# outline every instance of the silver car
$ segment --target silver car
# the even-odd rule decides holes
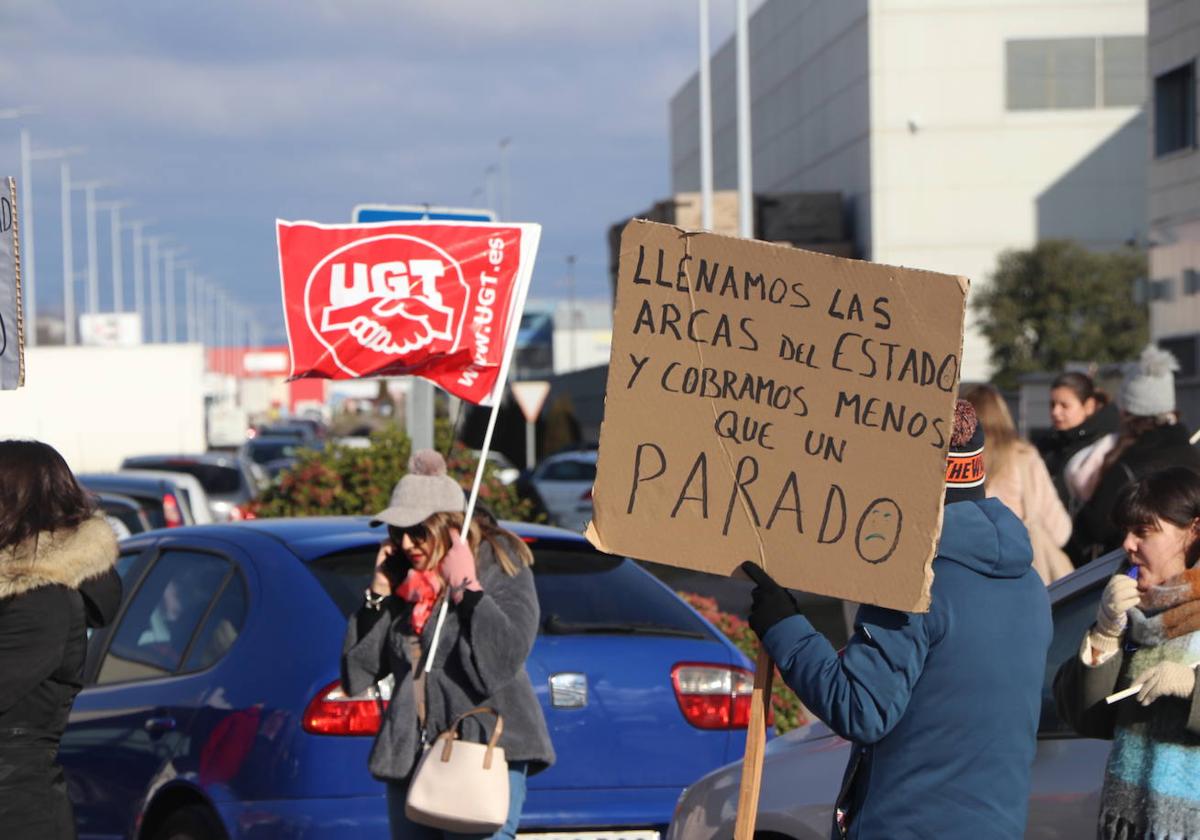
[[[1049,590],[1053,611],[1054,633],[1047,659],[1026,837],[1038,840],[1072,840],[1095,835],[1100,793],[1110,742],[1077,737],[1056,715],[1052,681],[1061,663],[1077,653],[1083,635],[1094,619],[1104,583],[1126,563],[1125,553],[1119,550],[1106,555],[1052,584]],[[851,745],[817,721],[774,739],[766,747],[755,836],[777,840],[825,840],[831,835],[832,804],[837,796]],[[742,764],[737,762],[707,774],[681,794],[666,840],[725,840],[733,836]]]

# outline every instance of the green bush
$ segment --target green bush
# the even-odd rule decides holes
[[[259,518],[328,515],[358,515],[375,513],[386,507],[395,483],[405,474],[412,444],[403,430],[393,425],[370,434],[371,446],[364,448],[352,448],[333,444],[321,451],[305,450],[292,470],[286,471],[250,505],[250,513]],[[503,484],[497,476],[495,466],[487,462],[478,498],[497,518],[531,522],[534,518],[532,505],[518,496],[515,487]],[[447,472],[468,491],[473,480],[478,460],[460,441],[451,442],[452,432],[449,422],[440,421],[435,430],[435,444],[441,453],[447,453]]]
[[[737,616],[720,610],[713,598],[685,592],[678,592],[680,596],[725,634],[751,661],[757,662],[761,643],[746,621]],[[781,734],[808,722],[808,713],[797,696],[784,683],[776,667],[772,683],[772,708],[774,712],[774,723],[777,733]]]

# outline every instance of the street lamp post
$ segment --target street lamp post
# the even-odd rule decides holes
[[[147,238],[149,243],[149,284],[150,332],[150,340],[154,343],[161,342],[161,331],[159,289],[159,245],[160,237],[152,236]]]
[[[87,267],[87,284],[86,303],[88,314],[99,312],[99,285],[98,252],[96,228],[96,211],[95,190],[104,184],[98,181],[90,181],[75,186],[85,192]]]
[[[501,206],[502,220],[510,221],[510,208],[509,204],[510,196],[510,188],[507,157],[507,150],[511,142],[511,137],[504,137],[499,142]]]
[[[569,327],[570,350],[569,355],[570,370],[573,371],[577,369],[576,347],[577,343],[576,329],[577,321],[575,290],[575,275],[574,268],[577,257],[573,254],[566,257],[568,272],[567,279],[569,316],[570,320]]]
[[[166,327],[167,341],[173,344],[176,340],[176,316],[175,293],[175,257],[178,252],[174,249],[168,249],[165,254],[164,267],[164,292],[166,312]]]
[[[128,206],[128,202],[121,202],[115,201],[106,203],[100,206],[110,211],[110,234],[111,268],[113,292],[113,311],[118,313],[124,311],[124,284],[122,258],[122,245],[120,211],[123,207]]]
[[[63,265],[63,310],[65,333],[64,341],[68,345],[75,345],[77,338],[74,287],[74,272],[73,239],[71,205],[71,193],[72,189],[69,163],[64,159],[60,164],[61,196],[62,257]]]
[[[134,307],[141,320],[141,339],[145,340],[146,321],[144,280],[143,231],[147,223],[141,220],[132,222],[127,225],[132,231],[133,236],[132,241],[134,293]]]

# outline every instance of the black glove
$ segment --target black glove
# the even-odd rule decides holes
[[[800,613],[799,607],[793,595],[774,581],[761,567],[750,561],[745,561],[740,568],[756,585],[752,593],[752,605],[748,621],[752,629],[760,639],[778,622]]]

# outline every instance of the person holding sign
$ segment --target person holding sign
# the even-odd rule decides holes
[[[405,815],[406,792],[423,750],[461,714],[481,706],[493,708],[504,719],[500,744],[509,762],[510,809],[507,822],[494,837],[514,838],[524,798],[526,776],[551,766],[555,756],[543,716],[524,667],[538,630],[539,610],[531,569],[532,555],[526,544],[481,513],[464,529],[464,490],[447,473],[443,457],[432,449],[414,453],[407,474],[396,485],[388,507],[375,518],[388,526],[388,537],[378,552],[373,580],[366,591],[364,606],[350,619],[343,652],[342,685],[347,694],[361,694],[389,675],[395,679],[390,701],[368,762],[372,775],[386,782],[391,835],[398,840],[432,840],[443,837],[442,831],[416,824]],[[488,737],[478,716],[462,723],[462,738],[485,743]],[[435,647],[436,616],[444,600],[451,603]]]
[[[1125,534],[1123,544],[1133,568],[1111,578],[1105,588],[1095,623],[1085,634],[1078,653],[1060,667],[1053,686],[1060,715],[1083,737],[1113,739],[1101,797],[1099,836],[1103,838],[1200,837],[1200,700],[1195,669],[1200,663],[1200,538],[1200,475],[1185,467],[1171,467],[1125,487],[1117,501],[1113,520]]]
[[[941,535],[933,568],[932,599],[928,613],[907,613],[866,604],[856,615],[855,632],[840,655],[801,613],[793,596],[751,562],[742,567],[757,582],[749,621],[787,683],[813,713],[854,746],[835,811],[832,837],[922,840],[933,837],[969,837],[973,840],[1013,840],[1024,835],[1045,661],[1052,633],[1048,595],[1033,567],[1030,540],[1020,520],[999,500],[984,498],[983,433],[969,402],[958,400],[950,444]]]

